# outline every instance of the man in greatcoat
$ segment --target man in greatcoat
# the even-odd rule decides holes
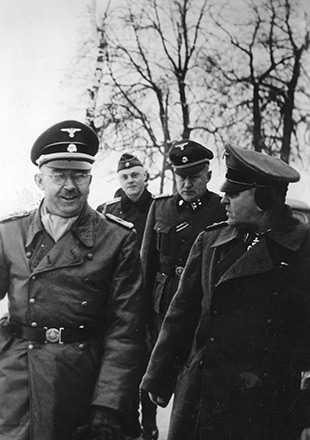
[[[87,202],[91,180],[91,170],[98,148],[98,137],[89,127],[75,120],[67,120],[54,125],[39,136],[31,149],[31,160],[39,168],[34,180],[45,195],[38,209],[9,218],[0,224],[0,298],[8,297],[9,318],[1,321],[0,340],[0,440],[66,440],[75,439],[120,440],[124,438],[129,422],[127,418],[132,406],[132,395],[141,379],[145,347],[142,319],[143,314],[142,273],[135,231],[131,225],[111,215],[102,215],[91,208]]]
[[[138,157],[129,153],[123,153],[121,156],[117,165],[117,174],[120,185],[120,189],[117,192],[118,196],[111,200],[98,206],[97,209],[100,212],[109,213],[119,217],[133,224],[137,233],[137,238],[139,249],[141,245],[147,217],[150,206],[153,200],[153,196],[147,188],[148,182],[148,174]],[[133,412],[131,416],[131,429],[132,435],[138,436],[141,432],[145,440],[156,440],[159,434],[156,422],[156,417],[157,407],[149,398],[148,393],[140,392],[137,386],[137,393],[136,404],[133,408]],[[139,418],[139,403],[141,399],[141,428]],[[147,355],[145,368],[148,360]]]
[[[199,235],[192,248],[176,294],[172,301],[141,386],[150,393],[154,401],[163,406],[167,405],[171,395],[175,393],[168,440],[308,440],[310,433],[309,389],[310,367],[310,227],[294,218],[285,200],[288,184],[299,180],[298,172],[279,159],[226,144],[225,151],[227,169],[226,180],[221,189],[224,193],[222,201],[226,208],[228,221],[207,228]]]

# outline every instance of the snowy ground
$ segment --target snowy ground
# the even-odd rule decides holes
[[[172,406],[172,399],[167,407],[165,408],[159,408],[158,411],[157,421],[158,425],[159,433],[159,440],[166,440],[167,438],[170,414]]]

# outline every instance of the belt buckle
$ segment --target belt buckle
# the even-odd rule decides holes
[[[180,266],[177,266],[175,269],[175,273],[177,277],[181,277],[182,273],[183,273],[184,267]]]
[[[62,340],[61,339],[62,331],[65,329],[62,327],[58,328],[60,329],[54,328],[50,328],[44,327],[45,331],[46,329],[45,335],[45,339],[46,337],[45,343],[50,343],[54,344],[56,343],[63,344]]]

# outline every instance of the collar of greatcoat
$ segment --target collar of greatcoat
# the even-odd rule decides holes
[[[95,211],[86,203],[82,211],[77,220],[73,225],[71,230],[85,246],[90,247],[94,246],[95,240],[95,230],[94,232],[95,224]],[[35,210],[33,219],[30,223],[28,231],[27,238],[26,248],[28,248],[37,234],[45,229],[41,220],[40,211],[40,207]]]
[[[263,273],[273,268],[273,263],[265,240],[260,240],[257,244],[247,251],[242,254],[237,260],[233,261],[230,267],[222,275],[219,281],[219,283],[232,278],[237,278],[241,276],[252,275]],[[274,228],[268,235],[267,237],[290,251],[295,251],[299,250],[301,246],[308,229],[308,225],[297,220],[293,227],[289,229],[283,229],[282,225],[283,223],[281,218],[278,228]],[[233,241],[244,235],[240,230],[230,226],[221,229],[221,230],[217,237],[211,246],[213,248],[218,248]],[[287,262],[282,263],[287,264]]]
[[[268,235],[269,239],[270,238],[282,246],[290,250],[295,251],[299,249],[304,238],[308,228],[307,224],[298,221],[294,228],[287,230],[283,230],[281,227],[282,222],[279,223],[279,227],[274,228]],[[231,241],[240,236],[240,231],[234,227],[228,226],[220,231],[220,232],[216,239],[212,245],[212,247],[217,247],[227,243]]]

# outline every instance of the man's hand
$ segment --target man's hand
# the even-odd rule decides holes
[[[149,396],[152,402],[159,406],[164,407],[168,406],[169,400],[166,400],[159,396],[157,396],[151,393],[149,393]]]
[[[95,407],[92,412],[90,423],[86,425],[79,427],[74,433],[71,440],[125,440],[125,436],[122,429],[121,424],[121,415],[115,411],[108,408]]]
[[[310,428],[305,428],[302,433],[300,439],[301,440],[310,440]]]

